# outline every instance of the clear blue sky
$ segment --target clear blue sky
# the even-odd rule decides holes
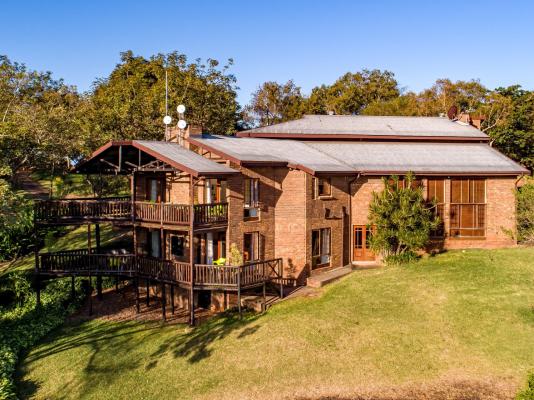
[[[240,103],[247,103],[251,93],[265,80],[285,81],[292,78],[307,94],[313,86],[332,82],[343,73],[368,68],[388,69],[394,72],[401,86],[414,91],[430,86],[437,78],[448,77],[454,80],[476,78],[490,88],[518,83],[527,89],[534,89],[534,1],[328,1],[229,1],[95,1],[22,1],[4,0],[0,8],[0,54],[6,54],[13,60],[26,63],[31,69],[48,70],[82,90],[88,90],[95,78],[107,76],[118,61],[120,52],[129,49],[144,56],[177,50],[188,55],[191,60],[198,57],[236,60],[232,71],[238,79]]]

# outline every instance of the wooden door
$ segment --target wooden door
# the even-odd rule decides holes
[[[353,261],[371,261],[375,260],[375,256],[373,252],[369,249],[369,241],[372,235],[373,229],[365,225],[354,225],[353,240]]]

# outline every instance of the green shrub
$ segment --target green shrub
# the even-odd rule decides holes
[[[531,373],[527,381],[527,387],[516,396],[516,400],[534,400],[534,373]]]
[[[424,198],[422,186],[416,184],[415,175],[411,173],[405,176],[403,185],[397,176],[383,179],[385,189],[379,193],[375,192],[369,207],[370,223],[373,228],[373,232],[370,242],[370,246],[372,250],[383,255],[386,263],[398,264],[413,260],[416,256],[416,252],[425,247],[429,240],[430,232],[438,227],[439,219],[435,217]]]
[[[518,240],[522,242],[534,242],[534,179],[531,178],[525,185],[518,190],[516,194],[517,212],[517,226]]]
[[[83,293],[78,282],[76,291],[77,295],[73,302],[70,298],[70,282],[64,279],[51,282],[41,294],[41,307],[37,308],[35,292],[27,291],[23,303],[9,310],[0,310],[0,399],[17,399],[13,376],[18,358],[21,351],[30,347],[52,330],[62,324],[66,316],[73,311],[83,298]],[[29,284],[23,284],[19,282],[19,287],[29,288]]]
[[[0,261],[13,258],[18,255],[27,253],[31,248],[33,244],[33,203],[24,197],[22,194],[14,192],[8,183],[0,179]]]

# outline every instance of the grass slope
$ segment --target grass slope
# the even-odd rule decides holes
[[[35,398],[136,399],[178,398],[185,399],[278,398],[285,396],[350,393],[357,390],[448,379],[461,379],[507,381],[514,387],[522,385],[527,373],[534,365],[534,248],[487,251],[481,250],[450,252],[404,267],[359,271],[325,288],[319,297],[294,299],[278,304],[262,316],[249,316],[241,322],[231,316],[217,318],[193,330],[183,326],[167,326],[154,323],[115,323],[94,321],[63,327],[27,355],[19,370],[22,396]]]

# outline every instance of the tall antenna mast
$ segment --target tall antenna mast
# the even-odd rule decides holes
[[[165,141],[168,141],[170,136],[168,131],[168,127],[171,123],[172,122],[172,118],[168,115],[168,75],[167,68],[165,68],[165,117],[164,115],[163,121],[165,125]]]

